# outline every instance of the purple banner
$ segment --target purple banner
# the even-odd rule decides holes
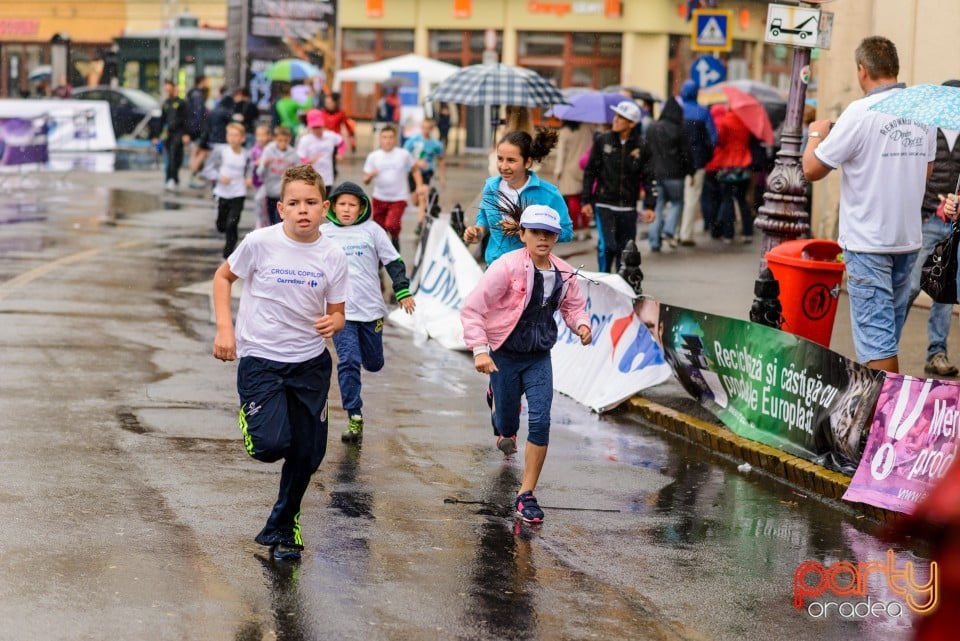
[[[955,457],[957,432],[960,427],[960,383],[956,382],[887,374],[878,399],[874,417],[861,461],[843,498],[909,514],[925,498],[931,488],[947,471]]]
[[[33,120],[20,118],[0,119],[0,166],[28,164],[45,164],[49,159],[46,130],[42,120],[38,126]]]

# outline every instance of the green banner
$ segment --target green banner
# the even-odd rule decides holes
[[[736,434],[848,474],[854,472],[863,452],[869,425],[883,379],[883,373],[863,366],[808,340],[762,325],[662,304],[660,335],[666,359],[683,387]]]

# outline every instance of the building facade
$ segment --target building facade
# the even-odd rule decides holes
[[[488,40],[500,61],[532,68],[562,87],[591,87],[599,89],[612,85],[636,86],[661,96],[674,94],[689,75],[690,65],[699,54],[690,50],[691,23],[685,17],[687,3],[680,0],[360,0],[340,4],[340,66],[346,68],[409,52],[432,57],[463,66],[482,62]],[[756,78],[786,89],[790,72],[786,49],[762,44],[767,2],[720,2],[720,7],[733,11],[732,32],[733,50],[717,55],[726,62],[733,77]],[[344,87],[346,106],[362,117],[372,114],[376,88]],[[497,37],[486,36],[489,30]]]
[[[160,29],[166,15],[176,16],[189,5],[190,12],[197,16],[201,25],[224,29],[226,24],[226,4],[225,0],[133,0],[35,0],[20,3],[7,0],[0,2],[0,97],[35,95],[59,81],[55,78],[44,78],[37,72],[52,62],[52,39],[69,41],[68,80],[73,85],[98,84],[103,75],[105,64],[110,60],[115,38],[125,34]]]

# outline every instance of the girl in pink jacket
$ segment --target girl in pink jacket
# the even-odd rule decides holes
[[[567,326],[587,345],[592,339],[589,317],[572,266],[551,253],[562,229],[558,211],[543,205],[531,205],[519,216],[520,238],[526,247],[506,254],[490,265],[477,286],[465,300],[461,313],[465,344],[474,352],[476,370],[490,375],[495,405],[493,416],[498,448],[508,457],[516,452],[516,435],[519,430],[519,407],[522,394],[527,398],[529,419],[522,483],[514,504],[518,516],[527,522],[540,523],[544,516],[533,493],[545,460],[549,437],[553,391],[550,351],[559,336],[554,313],[559,310]]]

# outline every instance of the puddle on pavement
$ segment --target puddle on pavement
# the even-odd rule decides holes
[[[47,210],[46,206],[40,203],[32,201],[25,201],[23,202],[4,202],[0,203],[0,224],[11,224],[27,222],[43,221],[47,218],[46,214]]]

